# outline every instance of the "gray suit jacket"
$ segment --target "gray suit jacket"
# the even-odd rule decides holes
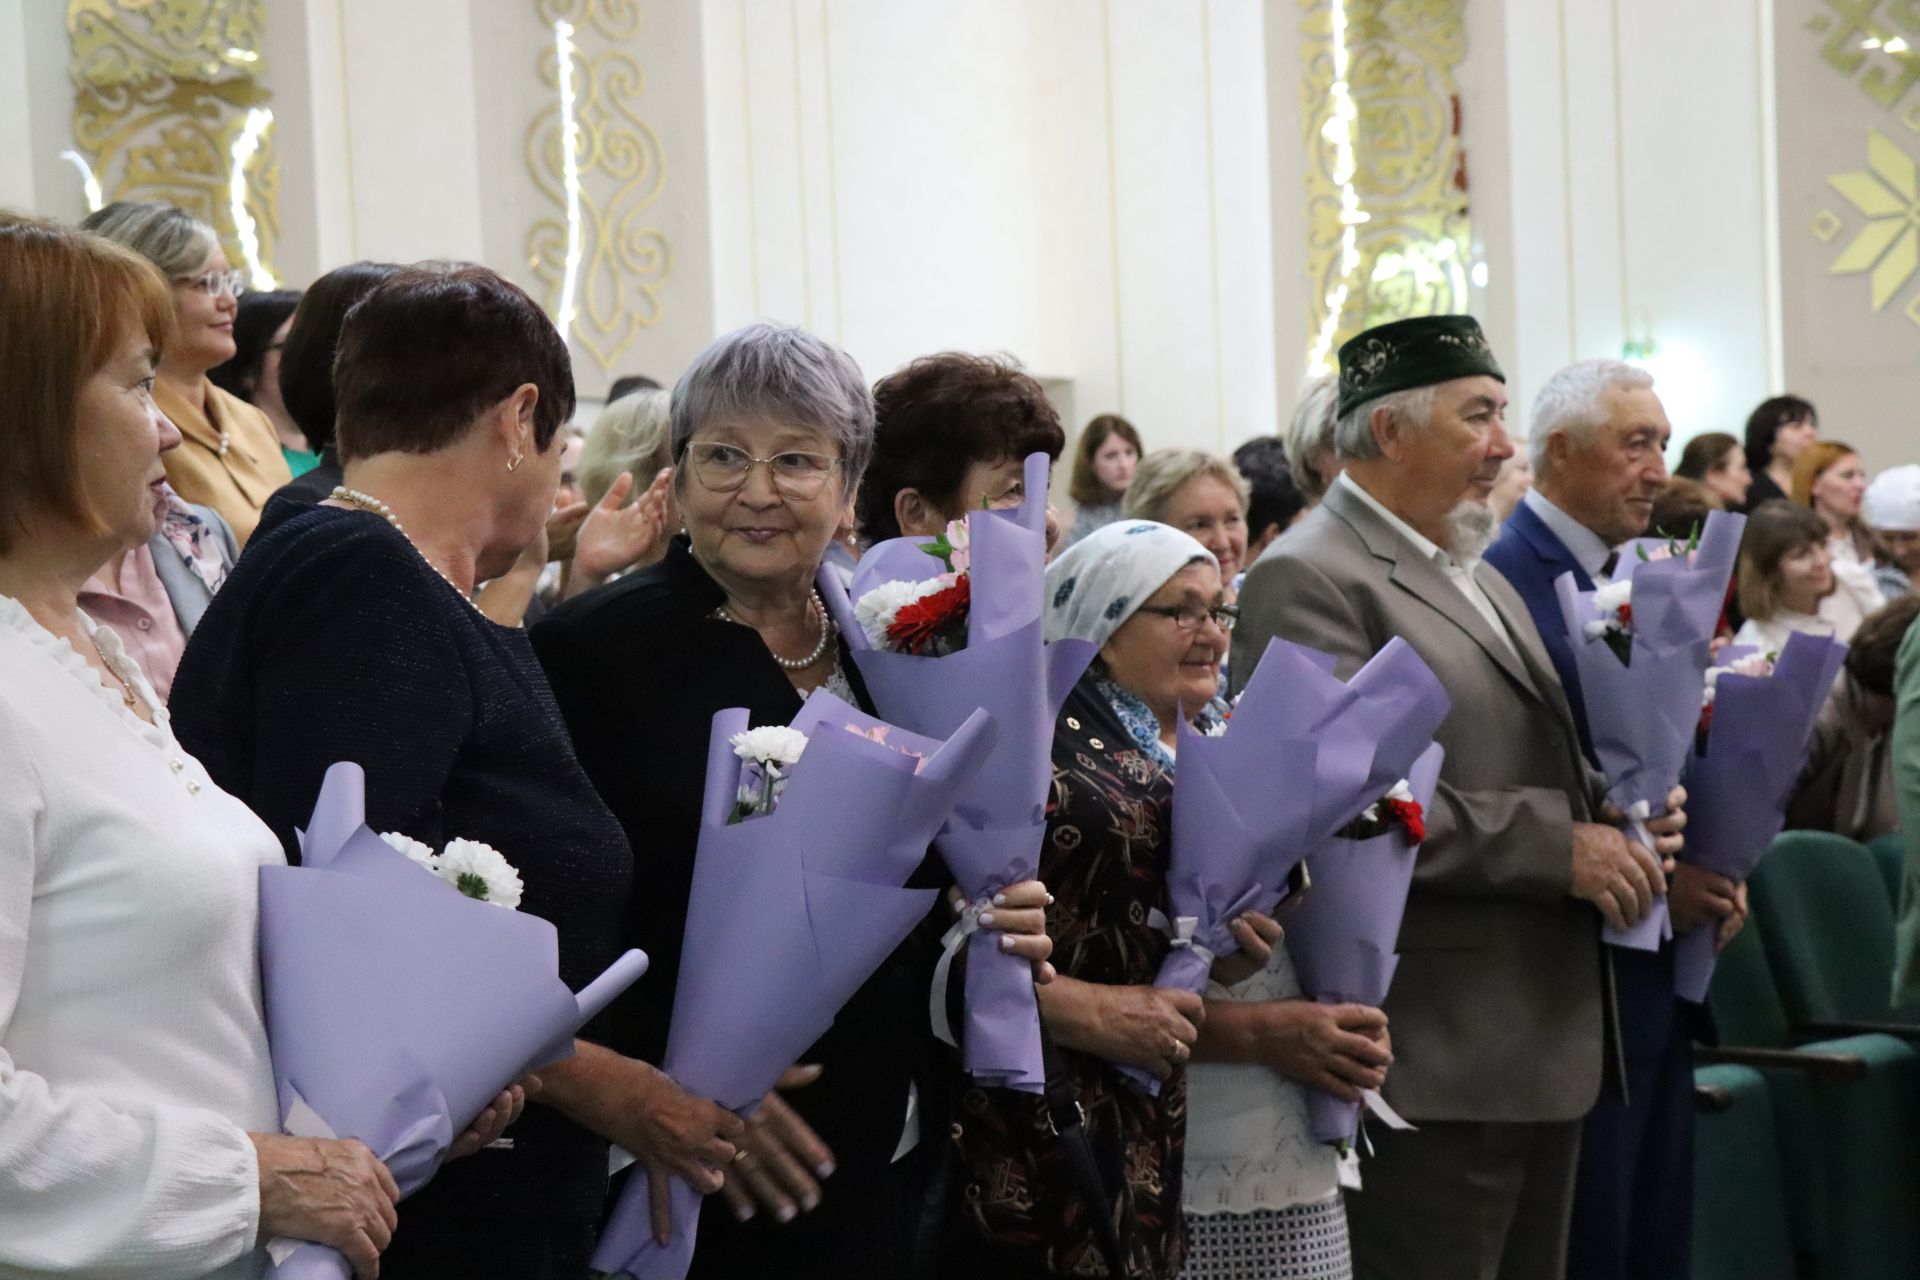
[[[211,601],[212,593],[163,533],[156,533],[149,541],[149,550],[154,562],[157,576],[165,589],[183,634],[190,637]],[[210,507],[189,504],[197,515],[210,526],[214,541],[229,569],[238,556],[237,541],[228,523]]]
[[[1236,683],[1245,682],[1271,637],[1281,637],[1333,654],[1345,678],[1398,634],[1416,649],[1449,691],[1454,706],[1437,737],[1447,752],[1399,939],[1401,958],[1386,1005],[1396,1059],[1384,1091],[1394,1107],[1413,1121],[1565,1121],[1583,1116],[1595,1102],[1616,1042],[1611,980],[1595,908],[1571,897],[1571,823],[1594,818],[1604,782],[1583,760],[1563,690],[1521,598],[1493,567],[1481,564],[1476,573],[1518,649],[1517,658],[1443,571],[1357,498],[1335,485],[1326,500],[1264,553],[1245,579],[1230,668]]]

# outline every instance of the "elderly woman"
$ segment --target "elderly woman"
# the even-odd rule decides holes
[[[1702,484],[1718,498],[1723,508],[1736,511],[1745,505],[1753,480],[1745,459],[1745,453],[1738,438],[1727,432],[1706,432],[1692,438],[1686,444],[1674,472],[1674,476]]]
[[[10,1276],[255,1277],[263,1270],[265,1240],[286,1235],[340,1247],[366,1278],[395,1225],[393,1181],[362,1145],[281,1137],[255,955],[258,868],[282,860],[275,836],[176,742],[161,700],[110,629],[92,624],[77,606],[84,581],[110,559],[146,545],[157,531],[165,490],[163,455],[181,442],[149,394],[174,318],[167,284],[140,258],[106,242],[40,222],[0,219],[0,392],[10,409],[0,448],[0,821],[0,1271]]]
[[[1750,514],[1765,502],[1790,496],[1794,466],[1802,451],[1819,437],[1818,412],[1808,400],[1790,394],[1764,400],[1748,417],[1743,436],[1743,463],[1750,471],[1750,480],[1744,510]]]
[[[1121,507],[1143,449],[1138,432],[1128,420],[1116,414],[1101,414],[1089,421],[1076,446],[1069,491],[1075,505],[1073,523],[1067,535],[1068,546],[1121,517]]]
[[[207,372],[235,356],[234,321],[243,278],[232,269],[212,229],[177,207],[161,203],[115,202],[87,216],[81,227],[130,247],[153,263],[171,283],[177,337],[169,345],[154,388],[154,402],[184,436],[182,446],[167,456],[168,481],[184,500],[211,507],[224,518],[243,547],[249,539],[268,498],[292,477],[273,426],[264,413],[212,383]]]
[[[844,352],[799,329],[760,324],[723,336],[692,362],[671,395],[672,493],[685,526],[659,563],[561,606],[533,629],[533,640],[587,771],[645,858],[623,938],[649,952],[654,966],[634,999],[617,1008],[616,1044],[657,1061],[669,1030],[698,834],[707,741],[714,712],[744,705],[756,726],[790,722],[807,693],[822,686],[865,706],[863,686],[814,586],[823,557],[873,450],[873,405],[857,367]],[[709,1211],[700,1224],[693,1275],[736,1277],[806,1273],[854,1278],[907,1276],[913,1269],[923,1198],[946,1125],[939,1086],[947,1077],[927,1017],[938,925],[934,937],[911,936],[855,994],[787,1082],[792,1097],[770,1096],[757,1111],[727,1185],[732,1216]],[[1043,887],[1012,887],[993,927],[1040,933]],[[1011,949],[1044,962],[1045,937],[1024,937]],[[932,860],[921,871],[929,886],[946,882]]]
[[[231,359],[209,371],[208,377],[216,386],[262,410],[274,427],[282,453],[296,479],[319,463],[319,454],[286,408],[280,385],[281,355],[301,293],[295,290],[277,290],[240,295],[232,330],[236,351]]]
[[[1246,481],[1230,462],[1201,450],[1168,449],[1149,454],[1138,467],[1125,506],[1128,519],[1161,522],[1194,536],[1216,559],[1223,582],[1230,586],[1247,565],[1249,488]]]
[[[936,536],[952,521],[980,508],[1012,506],[1024,500],[1024,458],[1039,451],[1057,462],[1066,440],[1057,414],[1038,382],[1009,360],[950,352],[921,357],[875,384],[873,395],[875,422],[872,460],[858,488],[855,508],[861,536],[869,545],[895,536]],[[1049,553],[1057,543],[1060,527],[1050,507],[1046,527]]]
[[[1920,592],[1920,465],[1907,464],[1886,469],[1874,477],[1863,498],[1862,519],[1884,550],[1884,559],[1875,572],[1875,582],[1889,600]]]
[[[1178,1275],[1186,1248],[1181,1205],[1187,1062],[1199,1037],[1204,1005],[1198,996],[1151,986],[1170,941],[1148,921],[1165,910],[1174,750],[1182,708],[1202,707],[1212,698],[1233,617],[1214,556],[1191,536],[1160,524],[1123,519],[1077,543],[1048,568],[1047,637],[1086,639],[1100,645],[1098,658],[1069,698],[1055,729],[1055,775],[1040,872],[1056,893],[1047,915],[1059,977],[1042,990],[1042,1011],[1085,1119],[1109,1204],[1090,1206],[1036,1096],[964,1084],[952,1141],[959,1158],[944,1275],[963,1280],[1110,1274],[1093,1217],[1120,1222],[1128,1277],[1169,1278]],[[1142,1090],[1115,1071],[1115,1063],[1143,1068],[1163,1082],[1157,1096]],[[1245,944],[1257,945],[1249,925],[1240,925]]]
[[[1735,645],[1752,646],[1763,652],[1778,652],[1792,632],[1829,635],[1846,642],[1852,633],[1839,634],[1833,622],[1820,614],[1822,602],[1835,593],[1837,585],[1830,558],[1825,521],[1808,509],[1784,500],[1762,504],[1749,517],[1741,545],[1736,578],[1738,603],[1746,620],[1733,639]]]
[[[573,388],[565,346],[537,305],[518,288],[480,267],[396,270],[356,306],[342,333],[335,377],[344,484],[316,508],[277,500],[190,645],[178,679],[179,730],[219,782],[254,807],[291,855],[328,765],[350,759],[365,766],[367,822],[436,846],[458,835],[501,849],[525,881],[522,908],[557,927],[560,977],[576,989],[614,959],[632,890],[632,854],[621,830],[581,769],[524,632],[488,621],[468,599],[476,579],[500,574],[539,534],[552,507],[561,451],[560,427],[572,410]],[[607,1190],[608,1139],[705,1190],[716,1189],[739,1122],[717,1106],[688,1097],[655,1069],[583,1041],[576,1057],[543,1070],[540,1100],[515,1130],[514,1144],[448,1168],[412,1199],[384,1270],[387,1277],[578,1276],[586,1265]]]

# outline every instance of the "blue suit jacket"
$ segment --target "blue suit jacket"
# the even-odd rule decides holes
[[[1553,584],[1562,573],[1572,572],[1581,591],[1591,591],[1595,584],[1555,532],[1523,501],[1514,511],[1484,558],[1509,580],[1524,602],[1566,691],[1584,754],[1596,766],[1582,691],[1570,642]],[[1614,964],[1625,1054],[1630,1064],[1657,1056],[1665,1043],[1677,1001],[1673,993],[1671,946],[1664,946],[1655,954],[1615,948]]]
[[[1583,753],[1597,769],[1578,671],[1553,585],[1561,573],[1572,572],[1581,591],[1593,591],[1595,583],[1552,529],[1523,501],[1506,521],[1501,534],[1485,554],[1485,561],[1497,568],[1520,595],[1533,620],[1568,697]]]

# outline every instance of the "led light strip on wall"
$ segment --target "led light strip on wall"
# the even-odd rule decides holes
[[[577,316],[576,294],[579,269],[582,257],[582,237],[576,96],[573,71],[574,50],[572,25],[564,20],[557,20],[554,27],[558,65],[563,175],[565,196],[566,242],[565,257],[556,324],[564,340],[571,333]]]
[[[1337,281],[1324,296],[1324,316],[1308,360],[1310,374],[1318,375],[1332,372],[1332,348],[1351,289],[1351,280],[1360,265],[1357,228],[1370,217],[1361,208],[1355,183],[1358,113],[1349,87],[1350,58],[1345,0],[1331,0],[1330,13],[1333,80],[1329,89],[1330,111],[1321,133],[1335,150],[1331,176],[1340,189],[1341,243]]]

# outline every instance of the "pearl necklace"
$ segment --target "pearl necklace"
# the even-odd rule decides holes
[[[812,651],[802,659],[787,659],[769,649],[769,653],[780,667],[789,670],[803,670],[816,664],[826,652],[834,631],[832,620],[816,590],[811,593],[811,601],[820,618],[820,629],[818,642]],[[726,622],[742,625],[722,606],[715,609],[715,616]]]
[[[464,590],[426,555],[406,532],[400,521],[388,505],[371,495],[342,485],[334,488],[330,495],[333,500],[345,502],[384,519],[404,538],[433,572],[454,589],[461,599],[478,612],[480,608]]]

